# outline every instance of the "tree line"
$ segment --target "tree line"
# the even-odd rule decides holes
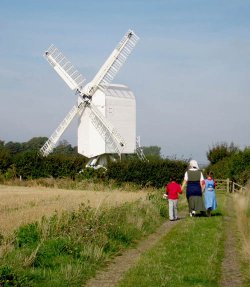
[[[163,158],[161,154],[161,148],[157,146],[143,147],[144,154],[149,161],[141,161],[134,155],[123,157],[122,161],[110,162],[106,170],[93,170],[84,168],[89,159],[77,153],[77,147],[73,147],[65,140],[61,141],[49,156],[43,158],[39,153],[40,149],[46,141],[47,137],[35,137],[30,140],[22,143],[16,142],[5,142],[0,139],[0,179],[5,180],[19,178],[26,179],[49,178],[47,177],[60,178],[69,178],[74,180],[78,180],[94,178],[98,180],[108,180],[112,179],[119,183],[130,182],[144,186],[163,187],[173,176],[181,183],[184,173],[188,165],[189,159],[184,159],[180,160],[176,159]],[[241,184],[245,184],[248,180],[250,176],[250,146],[241,150],[235,144],[219,143],[210,147],[206,155],[209,163],[204,172],[205,173],[209,170],[213,171],[216,178],[224,179],[228,178]]]

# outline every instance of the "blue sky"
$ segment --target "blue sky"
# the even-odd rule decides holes
[[[134,30],[140,39],[132,54],[120,71],[114,82],[128,85],[135,93],[137,104],[137,133],[141,138],[141,144],[145,146],[156,145],[161,147],[161,151],[164,156],[183,158],[193,158],[205,163],[207,149],[218,143],[225,142],[229,143],[233,142],[241,148],[250,145],[249,123],[250,119],[250,98],[249,94],[250,78],[250,1],[232,0],[171,0],[129,0],[125,1],[115,0],[68,1],[64,0],[45,1],[31,0],[1,0],[0,12],[0,140],[24,142],[36,136],[45,136],[49,137],[76,101],[76,97],[41,56],[52,42],[62,51],[88,80],[92,79],[100,67],[128,29]],[[62,138],[68,140],[72,145],[76,145],[76,122],[71,125]]]

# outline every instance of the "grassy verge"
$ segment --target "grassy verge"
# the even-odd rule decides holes
[[[242,265],[242,269],[243,281],[244,286],[250,286],[250,184],[248,184],[246,193],[239,193],[234,195],[234,202],[236,213],[236,218],[238,230],[239,238],[239,245],[240,255]]]
[[[0,185],[0,232],[5,236],[11,233],[20,226],[26,224],[36,221],[38,221],[44,216],[51,216],[56,211],[59,213],[66,211],[70,212],[77,209],[81,203],[86,203],[93,208],[117,206],[126,202],[130,202],[138,200],[139,198],[146,199],[149,189],[143,189],[136,191],[130,191],[126,192],[120,189],[113,190],[111,189],[105,191],[101,189],[97,191],[93,190],[73,190],[53,188],[46,188],[38,186],[27,187],[21,186],[12,186]]]
[[[79,210],[72,212],[65,212],[61,215],[55,213],[51,218],[45,218],[40,222],[36,222],[20,227],[10,238],[0,238],[0,258],[1,262],[0,271],[0,286],[47,286],[82,286],[86,280],[94,276],[96,270],[102,267],[114,256],[118,254],[124,249],[133,245],[144,236],[152,232],[160,225],[167,214],[167,210],[165,202],[161,198],[161,191],[156,194],[151,194],[147,200],[139,200],[133,203],[126,203],[118,207],[93,209],[83,204]]]
[[[137,265],[128,272],[118,286],[120,287],[145,286],[158,287],[162,286],[181,287],[201,286],[208,287],[212,287],[219,286],[220,270],[221,261],[223,256],[224,226],[223,228],[223,212],[226,196],[224,195],[217,195],[220,207],[217,211],[211,218],[202,217],[192,218],[188,218],[182,221],[177,225],[151,250],[142,257]]]

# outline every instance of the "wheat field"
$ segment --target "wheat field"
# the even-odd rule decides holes
[[[44,216],[52,215],[54,212],[71,211],[78,208],[80,204],[84,203],[94,208],[107,207],[118,205],[127,202],[135,201],[140,198],[145,198],[147,193],[142,190],[135,192],[123,192],[120,190],[100,191],[84,190],[69,190],[53,188],[37,187],[10,186],[0,185],[0,234],[4,235],[8,235],[21,225],[29,223],[40,219]]]

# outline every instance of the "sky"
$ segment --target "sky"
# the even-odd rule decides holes
[[[113,82],[127,85],[133,92],[136,98],[137,120],[137,133],[143,146],[160,146],[162,156],[180,159],[195,159],[203,164],[207,161],[206,152],[215,145],[222,143],[233,143],[242,149],[250,145],[249,125],[250,121],[250,98],[249,94],[250,78],[250,1],[236,0],[66,0],[43,1],[33,0],[1,0],[0,10],[0,141],[26,142],[34,137],[49,137],[76,102],[76,96],[53,70],[43,57],[44,51],[52,44],[57,46],[83,75],[90,82],[103,63],[116,46],[128,29],[131,29],[141,38],[135,48]],[[77,126],[74,121],[61,138],[76,146]]]

